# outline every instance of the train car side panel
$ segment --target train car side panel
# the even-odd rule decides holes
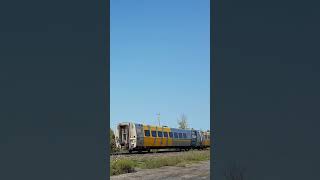
[[[137,142],[136,147],[139,148],[143,147],[144,145],[144,138],[143,125],[141,124],[135,124],[135,128],[137,137]]]
[[[143,125],[144,139],[144,141],[143,146],[146,148],[152,148],[167,147],[171,145],[172,144],[172,140],[167,136],[169,136],[170,128],[164,127],[153,126]]]
[[[191,130],[185,130],[173,128],[171,128],[171,132],[172,131],[174,135],[173,138],[173,142],[172,146],[175,147],[190,147],[191,145]]]

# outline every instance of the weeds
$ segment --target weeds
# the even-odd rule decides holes
[[[121,174],[134,172],[135,171],[134,168],[135,165],[133,161],[132,160],[122,159],[119,159],[112,161],[110,165],[110,174],[112,175],[116,175]]]
[[[110,169],[111,175],[115,175],[127,173],[134,172],[134,168],[150,169],[157,168],[165,166],[174,166],[185,167],[186,164],[200,161],[209,160],[210,158],[210,151],[191,151],[183,153],[172,156],[160,156],[152,157],[154,156],[146,157],[142,157],[138,156],[131,158],[133,157],[124,157],[117,159],[112,160],[111,162]]]

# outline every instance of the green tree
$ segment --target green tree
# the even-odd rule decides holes
[[[187,118],[185,114],[182,114],[178,120],[177,119],[180,130],[181,129],[188,129],[188,123]]]
[[[115,152],[117,150],[116,147],[115,136],[114,132],[110,127],[110,152]]]

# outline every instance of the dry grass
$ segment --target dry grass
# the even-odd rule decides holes
[[[188,164],[200,161],[209,160],[210,158],[210,151],[202,151],[194,150],[196,151],[182,152],[173,156],[166,156],[166,154],[163,154],[163,156],[159,156],[141,157],[137,156],[131,157],[121,157],[113,159],[111,161],[110,169],[111,175],[116,175],[126,173],[134,172],[134,168],[138,168],[149,169],[157,168],[165,166],[176,166],[185,167],[186,164]]]
[[[125,159],[117,159],[119,160],[112,161],[110,164],[110,174],[112,175],[116,175],[121,174],[134,172],[135,171],[134,168],[135,165],[133,161]]]

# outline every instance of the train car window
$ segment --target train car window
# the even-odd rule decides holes
[[[157,137],[156,132],[157,131],[152,131],[151,134],[152,132],[152,137]]]
[[[178,135],[175,131],[174,134],[174,138],[178,138]]]
[[[150,130],[144,130],[145,134],[145,136],[149,137],[150,135]]]
[[[185,138],[187,138],[186,133],[183,133],[183,138],[187,139]]]
[[[168,132],[163,132],[164,137],[168,137]]]
[[[179,133],[179,138],[182,138],[182,133]]]
[[[172,138],[173,138],[173,136],[172,132],[169,132],[169,137]]]
[[[160,131],[158,131],[158,137],[162,137],[163,135],[164,134]]]

